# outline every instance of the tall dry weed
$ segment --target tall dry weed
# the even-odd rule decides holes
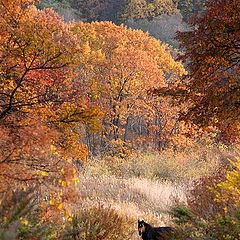
[[[94,175],[115,176],[123,178],[129,178],[134,177],[152,179],[156,179],[180,183],[181,182],[186,182],[198,179],[204,176],[211,175],[219,166],[223,162],[230,156],[232,150],[227,148],[223,145],[215,145],[211,144],[207,145],[197,144],[196,145],[176,151],[172,149],[168,149],[160,153],[158,152],[135,152],[126,158],[122,158],[109,156],[102,158],[96,158],[87,165],[86,170],[89,174]]]

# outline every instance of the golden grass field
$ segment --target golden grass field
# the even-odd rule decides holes
[[[161,154],[151,153],[144,154],[140,153],[127,159],[123,159],[114,157],[98,158],[91,160],[80,173],[80,185],[79,189],[81,196],[81,208],[86,209],[96,206],[100,206],[107,209],[114,209],[121,217],[129,219],[129,228],[132,228],[133,233],[130,239],[134,240],[138,239],[137,228],[137,220],[142,219],[156,226],[164,226],[173,224],[168,212],[174,204],[181,202],[185,202],[187,192],[191,187],[191,182],[196,179],[202,176],[211,174],[217,167],[222,160],[224,154],[218,154],[215,149],[204,151],[201,149],[193,149],[184,154],[173,155],[173,152],[166,152]]]

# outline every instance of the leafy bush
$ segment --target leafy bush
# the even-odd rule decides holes
[[[198,230],[200,226],[202,226],[201,222],[197,220],[193,213],[192,213],[191,209],[186,206],[182,204],[178,206],[176,206],[172,209],[170,213],[174,219],[176,224],[176,228],[178,233],[178,238],[176,239],[183,239],[181,240],[189,239],[187,240],[193,239],[195,240],[200,239],[198,240],[202,239],[203,235]]]
[[[223,240],[236,240],[240,239],[240,187],[239,183],[240,175],[240,159],[231,166],[229,166],[222,168],[214,175],[210,177],[205,177],[193,183],[193,187],[190,191],[188,197],[188,206],[182,208],[178,206],[172,210],[172,215],[181,232],[181,237],[178,239],[194,239],[192,240],[200,239]]]
[[[115,240],[113,239],[119,240],[123,240],[131,237],[134,231],[133,227],[134,223],[130,220],[122,217],[115,212],[115,210],[98,205],[88,209],[81,209],[73,218],[71,222],[67,225],[65,230],[62,235],[62,239],[71,240],[69,239],[80,240]]]
[[[31,240],[36,239],[53,239],[56,237],[56,233],[54,225],[41,219],[40,209],[38,205],[37,199],[32,188],[27,190],[21,190],[14,192],[6,194],[1,200],[0,205],[0,239],[4,240],[17,239]]]
[[[217,214],[214,219],[206,220],[197,216],[193,214],[189,208],[185,207],[182,209],[179,207],[172,210],[172,214],[175,218],[175,224],[176,222],[179,235],[178,240],[210,240],[239,240],[240,234],[240,220],[239,208],[235,213],[230,215],[226,214],[225,215]]]

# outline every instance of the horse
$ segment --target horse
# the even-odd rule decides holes
[[[154,227],[147,223],[142,220],[143,221],[138,220],[138,230],[140,237],[141,235],[142,240],[165,240],[169,239],[174,236],[174,228],[170,227]]]

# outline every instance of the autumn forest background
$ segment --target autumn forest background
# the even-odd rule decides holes
[[[0,0],[0,239],[7,240],[21,239],[38,240],[61,239],[102,240],[138,240],[137,219],[142,219],[156,226],[173,226],[176,230],[175,240],[240,240],[240,234],[240,67],[240,0],[22,0]]]

